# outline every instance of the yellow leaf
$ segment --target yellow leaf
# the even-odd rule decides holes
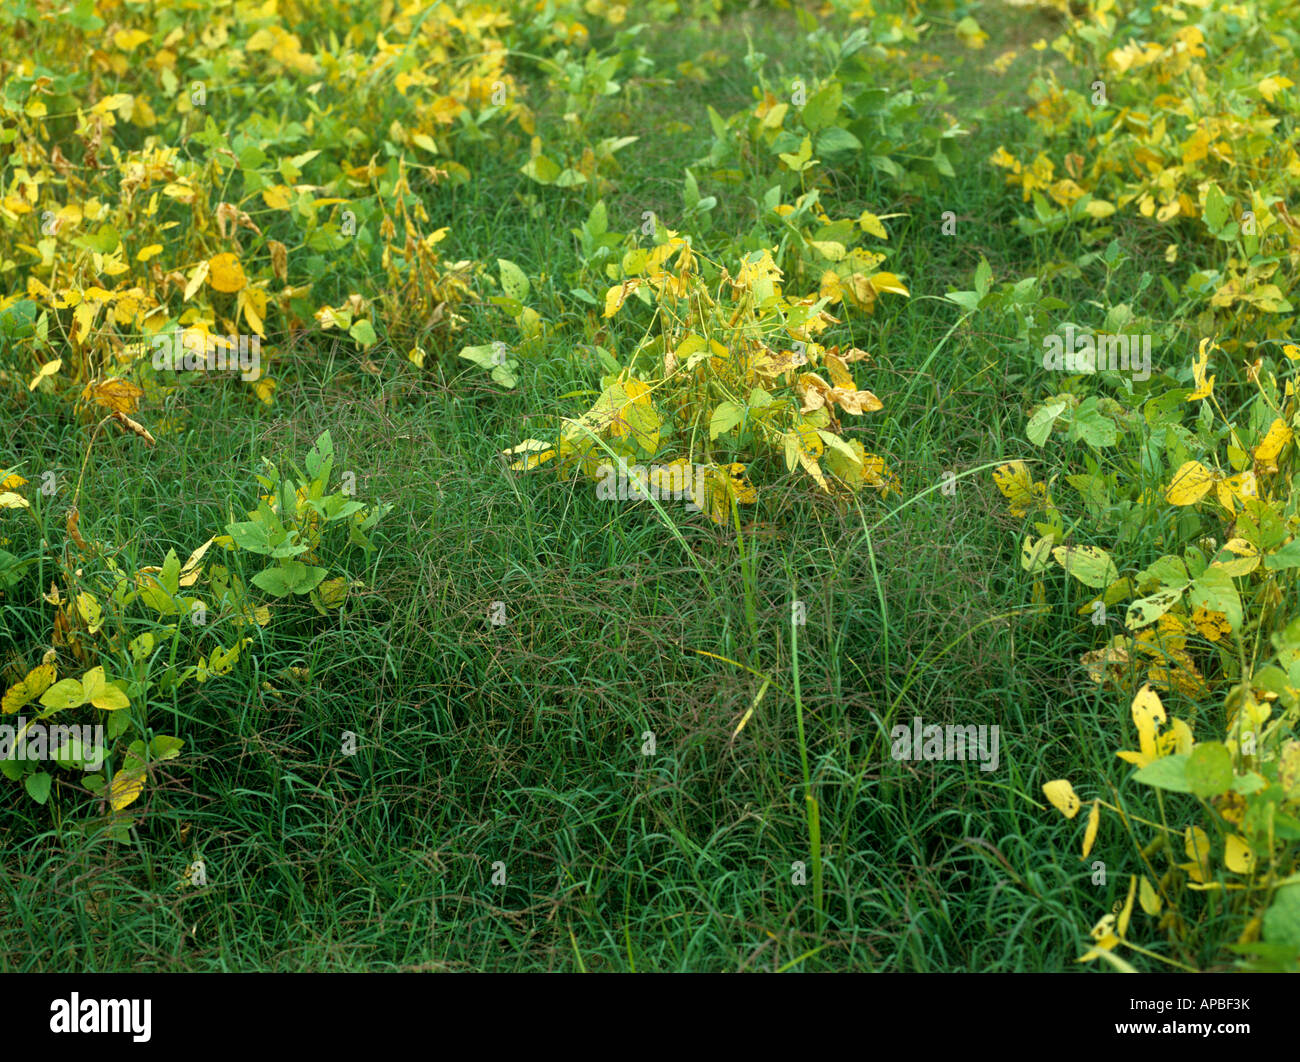
[[[262,190],[261,194],[264,202],[268,208],[279,210],[289,210],[292,203],[292,189],[284,185],[273,185]]]
[[[137,29],[131,30],[119,30],[113,36],[113,43],[119,49],[126,52],[131,52],[150,39],[149,34]]]
[[[55,682],[56,670],[53,664],[41,664],[27,674],[23,679],[8,690],[0,703],[0,710],[5,714],[12,714],[42,695]]]
[[[178,575],[178,585],[182,587],[192,586],[197,580],[202,571],[200,565],[203,557],[216,539],[210,537],[206,542],[192,552]]]
[[[1125,904],[1118,917],[1116,924],[1116,933],[1122,939],[1126,936],[1137,890],[1138,881],[1136,876],[1131,876],[1129,892]]]
[[[874,275],[869,278],[871,286],[877,292],[889,292],[909,297],[909,292],[896,275],[890,272],[883,272]]]
[[[511,469],[518,471],[530,470],[556,457],[556,450],[553,445],[536,439],[527,439],[516,446],[502,451],[502,456],[524,455],[522,459],[512,462]]]
[[[96,383],[88,384],[83,393],[83,397],[111,410],[116,410],[125,414],[134,413],[138,408],[139,400],[144,394],[143,390],[133,383],[118,377],[113,377]]]
[[[112,779],[109,790],[110,803],[114,811],[119,811],[130,805],[142,794],[145,784],[145,773],[143,767],[130,770],[119,770]]]
[[[84,687],[81,681],[74,678],[70,678],[59,681],[49,688],[40,698],[40,703],[45,707],[54,711],[77,707],[84,703]]]
[[[1144,876],[1140,879],[1139,888],[1139,903],[1145,913],[1153,917],[1159,915],[1162,909],[1163,901],[1150,881]]]
[[[77,594],[76,602],[77,612],[85,623],[90,634],[96,634],[103,626],[103,610],[94,596],[84,591]]]
[[[1211,488],[1215,482],[1215,475],[1198,461],[1186,461],[1178,470],[1166,491],[1166,497],[1170,504],[1178,506],[1187,506],[1197,503]]]
[[[1228,869],[1234,873],[1245,875],[1251,873],[1255,864],[1255,853],[1243,839],[1236,835],[1228,835],[1226,839],[1224,862]]]
[[[208,260],[202,260],[196,267],[190,277],[184,290],[183,301],[188,302],[199,289],[208,275],[210,267]]]
[[[1272,76],[1262,79],[1257,86],[1258,90],[1265,100],[1272,103],[1277,92],[1282,91],[1295,85],[1290,79],[1284,76]]]
[[[1080,810],[1081,802],[1075,793],[1070,782],[1064,779],[1057,779],[1043,785],[1043,792],[1052,805],[1068,818],[1073,818]]]
[[[34,390],[42,380],[57,373],[62,366],[62,359],[55,359],[42,365],[37,374],[32,380],[29,385],[29,390]]]
[[[1206,375],[1210,350],[1218,347],[1207,338],[1202,338],[1198,350],[1198,354],[1193,363],[1193,373],[1196,386],[1193,392],[1187,396],[1186,401],[1198,401],[1212,396],[1215,377]]]
[[[247,285],[247,278],[237,257],[232,253],[226,252],[212,257],[209,261],[209,283],[215,290],[226,293],[236,293]]]
[[[136,256],[138,262],[144,262],[157,255],[163,251],[163,245],[159,244],[151,244],[141,249]]]
[[[1131,705],[1131,716],[1138,733],[1142,756],[1149,762],[1158,757],[1156,741],[1157,726],[1167,721],[1167,716],[1160,699],[1149,684],[1144,684],[1135,695]]]
[[[862,211],[857,223],[865,232],[882,239],[888,239],[887,232],[878,216],[868,211]]]
[[[639,286],[639,279],[629,279],[620,284],[610,288],[606,293],[603,317],[607,319],[614,317],[624,303],[629,294]]]
[[[1082,858],[1086,859],[1094,844],[1098,830],[1100,818],[1100,806],[1099,801],[1094,801],[1086,827],[1082,850]]]
[[[1024,461],[1014,461],[998,467],[993,473],[994,481],[998,488],[1009,501],[1011,515],[1018,517],[1024,517],[1046,498],[1046,483],[1034,483]]]
[[[1293,433],[1284,420],[1276,418],[1272,423],[1267,433],[1255,449],[1254,456],[1256,461],[1269,465],[1274,464],[1275,460],[1285,445],[1293,439]]]
[[[106,682],[104,668],[100,666],[89,670],[82,679],[84,701],[104,710],[114,710],[129,707],[129,700],[119,688]]]

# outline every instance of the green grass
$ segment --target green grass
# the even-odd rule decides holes
[[[394,502],[353,605],[327,622],[303,606],[247,668],[186,697],[171,731],[187,738],[185,756],[163,767],[131,844],[86,839],[8,786],[0,832],[0,967],[15,970],[732,970],[1021,971],[1071,969],[1090,925],[1122,895],[1123,876],[1095,888],[1071,830],[1043,802],[1040,784],[1067,771],[1110,770],[1124,713],[1071,666],[1092,640],[1063,608],[1035,621],[1016,555],[1020,528],[993,487],[989,465],[1028,454],[1023,414],[1042,371],[1011,339],[962,325],[943,291],[965,287],[982,254],[1002,280],[1030,274],[1084,249],[1023,238],[1010,223],[1018,205],[983,159],[1024,124],[1004,103],[1024,91],[1020,65],[995,95],[979,65],[1033,37],[1019,17],[985,24],[994,36],[984,53],[942,55],[968,137],[955,180],[902,197],[867,179],[839,177],[834,216],[894,212],[891,266],[913,292],[844,323],[843,336],[875,355],[864,380],[886,405],[853,429],[901,475],[904,497],[836,505],[772,467],[742,542],[668,502],[672,532],[652,506],[599,503],[589,485],[508,473],[497,452],[582,406],[558,396],[595,385],[584,309],[565,294],[579,265],[571,236],[591,206],[583,195],[529,186],[513,153],[485,144],[464,160],[475,180],[430,194],[433,224],[452,224],[448,258],[513,259],[535,280],[533,306],[558,329],[544,356],[525,361],[519,391],[506,394],[454,355],[461,344],[491,342],[501,321],[485,306],[422,376],[397,352],[373,354],[377,376],[318,338],[298,343],[271,410],[247,401],[238,387],[206,383],[174,400],[186,427],[148,450],[121,434],[105,435],[91,459],[80,506],[86,535],[125,543],[122,564],[157,564],[170,547],[183,556],[227,521],[226,499],[253,500],[251,473],[262,454],[295,458],[327,427],[361,498]],[[683,169],[708,151],[707,103],[728,115],[750,99],[742,33],[771,56],[787,47],[793,23],[782,13],[738,12],[715,27],[658,27],[648,44],[661,72],[712,48],[731,57],[708,81],[647,82],[606,104],[601,135],[641,134],[609,196],[612,229],[629,231],[649,209],[675,228]],[[57,469],[61,493],[43,505],[55,527],[79,469],[85,431],[40,398],[8,411],[26,468]],[[919,714],[928,723],[999,724],[1002,764],[893,762],[887,728]],[[719,195],[718,229],[748,228],[759,189],[712,186],[700,172],[702,192]],[[0,599],[0,624],[19,645],[42,636],[37,606]],[[1096,296],[1097,274],[1052,283],[1076,309]],[[1094,857],[1123,862],[1129,842],[1107,822]],[[207,889],[177,890],[181,869],[197,856],[207,863]],[[816,801],[821,863],[815,868],[805,784]],[[661,137],[653,129],[676,117],[692,132]],[[311,669],[301,686],[276,676],[288,666]],[[791,630],[791,601],[806,603],[807,624]],[[940,234],[942,210],[960,218],[956,237]],[[491,601],[505,602],[507,624],[487,622]],[[357,755],[341,755],[344,731],[360,735]],[[959,475],[955,494],[933,490],[949,470]]]

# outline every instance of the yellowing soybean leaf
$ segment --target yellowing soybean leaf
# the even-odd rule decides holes
[[[13,714],[49,689],[56,676],[56,670],[54,664],[41,664],[28,673],[22,680],[7,690],[0,702],[0,711],[4,714]]]
[[[1046,570],[1051,553],[1053,537],[1049,534],[1036,539],[1027,535],[1021,547],[1021,563],[1023,569],[1033,574]]]
[[[862,211],[857,223],[865,232],[882,239],[888,239],[887,232],[878,216],[868,211]]]
[[[1163,901],[1148,878],[1144,876],[1139,881],[1139,903],[1145,913],[1150,916],[1158,916],[1162,909]]]
[[[1088,587],[1096,589],[1104,588],[1118,578],[1118,572],[1113,561],[1108,553],[1098,547],[1082,546],[1061,547],[1053,548],[1052,555],[1066,572]]]
[[[1284,420],[1277,418],[1272,423],[1267,433],[1255,449],[1254,454],[1256,461],[1266,464],[1273,464],[1285,445],[1293,439],[1293,433]]]
[[[226,252],[212,257],[209,261],[209,283],[215,290],[225,293],[236,293],[247,285],[247,278],[237,256],[232,253]]]
[[[89,670],[82,679],[84,701],[104,710],[114,710],[129,707],[129,699],[117,686],[106,683],[104,668],[100,666]]]
[[[1237,835],[1229,834],[1226,839],[1224,861],[1228,869],[1234,873],[1245,875],[1251,873],[1255,864],[1255,855],[1253,851],[1243,838]]]
[[[85,623],[90,634],[96,634],[103,626],[103,611],[95,597],[87,592],[79,592],[76,601],[77,612]]]
[[[993,473],[994,481],[998,488],[1008,500],[1011,514],[1017,517],[1024,517],[1046,497],[1046,486],[1042,483],[1034,483],[1024,461],[1014,461],[998,467]]]
[[[605,299],[603,316],[607,319],[614,317],[622,306],[630,293],[636,290],[639,281],[632,279],[626,281],[607,290]]]
[[[1099,801],[1094,801],[1086,828],[1082,849],[1082,858],[1086,859],[1094,844],[1098,830],[1100,818],[1100,808]]]
[[[1214,474],[1198,461],[1192,460],[1186,462],[1178,469],[1166,491],[1166,498],[1170,504],[1178,506],[1188,506],[1196,503],[1211,489],[1215,481]]]
[[[889,292],[909,297],[909,292],[896,275],[890,272],[881,272],[870,277],[870,283],[876,292]]]
[[[1149,684],[1144,684],[1135,695],[1131,705],[1131,717],[1138,732],[1141,751],[1144,756],[1153,758],[1157,755],[1156,742],[1157,726],[1166,722],[1167,716],[1159,697],[1151,688]]]
[[[199,289],[208,276],[210,268],[209,260],[201,260],[189,277],[183,295],[183,301],[188,302]]]
[[[83,396],[99,405],[128,415],[136,412],[139,406],[139,401],[144,395],[143,389],[133,383],[117,376],[86,386]]]
[[[62,366],[62,359],[55,359],[42,365],[35,376],[29,384],[29,390],[35,390],[39,383],[44,379],[52,376],[59,371]]]
[[[514,447],[502,451],[502,456],[524,455],[523,459],[512,462],[511,469],[518,471],[525,471],[536,467],[556,457],[556,450],[553,444],[534,439],[527,439]]]
[[[745,417],[746,409],[743,405],[732,401],[723,401],[715,408],[710,418],[709,435],[711,440],[739,425]]]
[[[322,605],[327,609],[336,609],[345,601],[348,591],[348,581],[346,577],[341,576],[336,578],[323,581],[317,589],[318,596]]]
[[[60,681],[49,688],[40,699],[40,703],[45,707],[54,710],[60,710],[77,707],[85,703],[83,683],[75,678],[68,678]]]
[[[1148,596],[1135,601],[1129,605],[1125,619],[1125,626],[1130,630],[1136,630],[1152,624],[1172,608],[1182,599],[1182,588],[1164,588]]]
[[[520,267],[511,261],[498,258],[502,290],[507,297],[523,303],[526,299],[530,290],[529,280]]]
[[[1137,876],[1131,876],[1130,887],[1126,901],[1118,917],[1116,924],[1116,933],[1122,939],[1126,936],[1137,891]]]
[[[1073,818],[1080,810],[1081,802],[1075,793],[1070,782],[1064,779],[1057,779],[1044,784],[1043,791],[1049,802],[1068,818]]]
[[[264,202],[268,208],[279,210],[287,210],[291,208],[292,202],[292,189],[285,185],[274,185],[263,189],[261,193]]]
[[[143,768],[138,768],[133,770],[120,770],[114,775],[109,788],[109,797],[111,805],[114,811],[122,810],[134,802],[143,792],[145,785],[145,772]]]
[[[113,34],[113,44],[119,49],[129,53],[150,39],[149,34],[137,29],[131,30],[120,30]]]
[[[648,454],[655,454],[659,445],[659,436],[662,420],[658,412],[650,405],[640,402],[634,401],[624,409],[624,413],[632,438],[642,450]]]

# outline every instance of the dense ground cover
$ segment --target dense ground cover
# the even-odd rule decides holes
[[[176,5],[28,0],[0,15],[0,505],[0,723],[103,725],[107,746],[0,764],[0,963],[9,969],[1011,970],[1293,968],[1300,950],[1300,610],[1295,603],[1296,330],[1290,292],[1300,241],[1287,201],[1296,178],[1295,29],[1285,3],[827,3],[815,9],[727,2]],[[925,726],[986,727],[978,755],[932,754]]]

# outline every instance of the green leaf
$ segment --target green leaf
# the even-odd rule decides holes
[[[328,573],[325,568],[307,565],[293,560],[285,560],[280,565],[265,569],[253,576],[251,581],[260,588],[277,597],[283,597],[292,594],[307,594],[319,584]]]
[[[1178,603],[1182,595],[1182,589],[1164,588],[1155,593],[1131,603],[1126,613],[1125,626],[1130,630],[1136,630],[1152,624]]]
[[[1290,950],[1292,959],[1300,948],[1300,884],[1291,884],[1278,889],[1274,896],[1273,901],[1263,918],[1263,932],[1265,940],[1270,944],[1281,945]]]
[[[1241,631],[1243,616],[1241,602],[1230,575],[1223,567],[1212,564],[1192,583],[1188,591],[1188,601],[1193,608],[1199,606],[1208,610],[1224,613],[1232,631]]]
[[[1174,754],[1154,761],[1134,773],[1133,779],[1156,788],[1177,792],[1190,793],[1192,789],[1186,775],[1188,756],[1184,754]]]
[[[510,359],[504,363],[493,366],[490,377],[496,382],[508,389],[514,388],[518,382],[515,370],[519,363],[514,359]]]
[[[838,126],[833,126],[820,133],[817,137],[815,147],[819,155],[828,156],[842,153],[862,150],[863,146],[860,140],[847,130]]]
[[[1186,764],[1185,776],[1193,794],[1202,799],[1219,795],[1228,791],[1233,782],[1233,769],[1231,753],[1225,745],[1219,742],[1202,742],[1194,746]]]
[[[841,83],[833,78],[824,85],[806,101],[802,111],[802,117],[804,124],[809,131],[815,133],[826,128],[832,124],[841,106],[843,89]]]
[[[1300,539],[1295,539],[1275,552],[1266,556],[1264,562],[1266,569],[1273,571],[1300,567]]]
[[[530,290],[530,282],[519,266],[509,260],[499,258],[497,262],[499,268],[502,291],[507,297],[521,302],[525,302]]]
[[[184,740],[176,737],[164,735],[155,735],[150,742],[150,756],[155,761],[169,760],[178,756],[184,745]]]
[[[174,550],[169,550],[157,578],[159,583],[168,594],[175,596],[179,591],[179,577],[182,564]]]
[[[327,483],[331,472],[334,458],[331,433],[327,430],[318,437],[306,458],[305,462],[308,473],[314,480],[319,480],[322,484]]]
[[[1216,184],[1211,183],[1207,190],[1204,220],[1211,233],[1217,235],[1224,227],[1230,217],[1230,206],[1228,201]]]
[[[561,168],[555,161],[544,155],[538,155],[523,166],[520,172],[541,184],[554,184],[561,173]]]
[[[1068,403],[1064,399],[1044,404],[1030,419],[1026,429],[1027,438],[1037,446],[1042,447],[1050,436],[1053,425],[1062,412],[1066,409]]]
[[[304,544],[294,544],[283,529],[269,529],[259,521],[228,524],[226,530],[238,547],[254,553],[277,557],[293,556],[306,551],[309,547]]]
[[[1080,439],[1097,449],[1114,445],[1118,438],[1118,431],[1115,423],[1098,411],[1095,405],[1095,399],[1090,399],[1074,411],[1070,417],[1070,437]]]
[[[47,802],[50,792],[53,778],[47,773],[38,771],[28,775],[24,781],[24,787],[33,800],[43,805]]]
[[[709,431],[711,440],[739,425],[745,417],[746,408],[738,403],[731,401],[722,401],[715,409],[711,417]]]
[[[367,349],[377,343],[377,336],[371,322],[365,319],[355,322],[349,329],[349,334],[363,349]]]

